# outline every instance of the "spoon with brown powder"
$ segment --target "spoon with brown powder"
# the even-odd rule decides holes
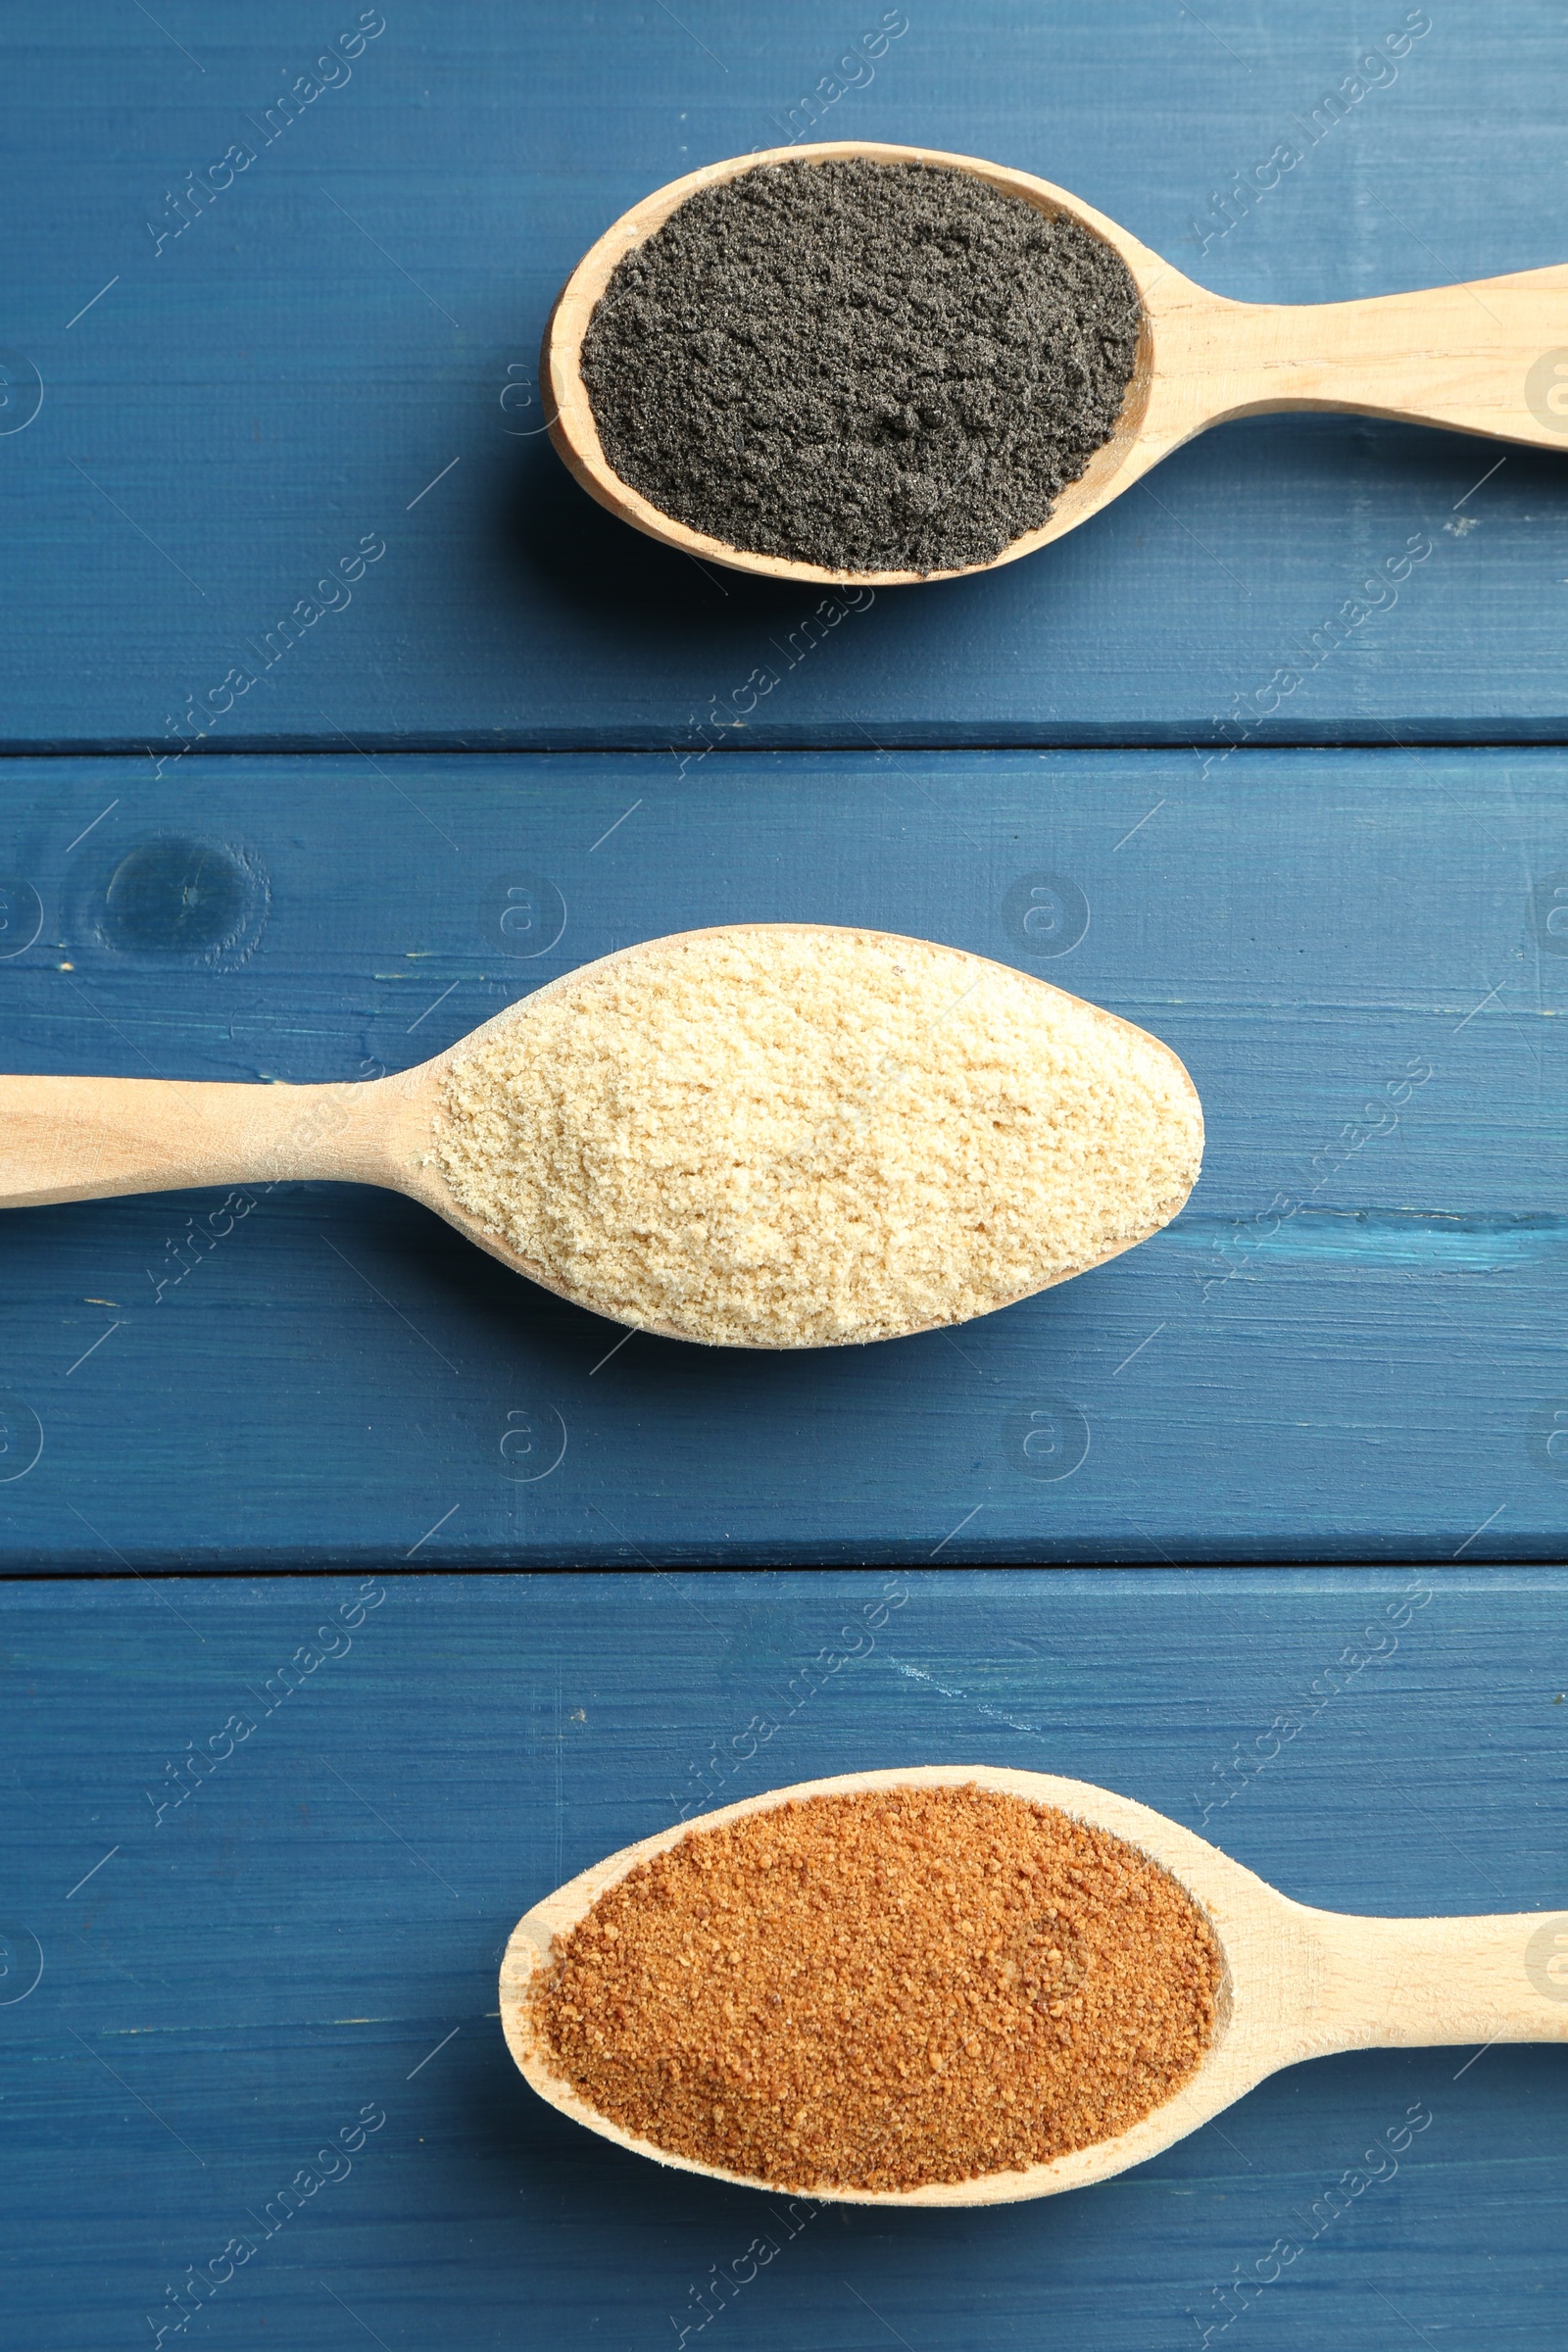
[[[1298,1905],[1189,1831],[1141,1804],[1079,1781],[987,1767],[934,1766],[841,1776],[769,1792],[667,1830],[610,1856],[532,1907],[512,1934],[499,1981],[502,2024],[514,2059],[541,2098],[623,2148],[707,2177],[850,2202],[967,2206],[1016,2201],[1101,2181],[1197,2130],[1277,2069],[1347,2049],[1568,2039],[1568,1914],[1409,1919],[1348,1916]]]
[[[1093,207],[1030,172],[922,147],[845,141],[764,151],[712,164],[655,190],[609,227],[570,275],[546,328],[540,371],[554,446],[581,486],[625,522],[700,560],[788,580],[900,585],[985,569],[1031,553],[1088,519],[1188,439],[1224,420],[1283,410],[1336,411],[1413,421],[1563,451],[1568,265],[1406,293],[1313,306],[1236,302],[1205,290]],[[979,548],[964,519],[1041,430],[1045,408],[1080,409],[1087,429],[1051,442],[1030,503],[1002,500],[1003,527]],[[886,191],[913,171],[947,182],[906,233],[890,228],[880,269],[865,265],[877,207],[847,219],[879,170]],[[1041,261],[982,287],[987,221],[965,221],[956,174],[1005,243],[1004,199],[1019,200],[1050,225],[1022,236]],[[846,530],[833,561],[835,509],[862,509],[880,485],[908,527]],[[808,189],[770,245],[747,232],[748,216],[779,208],[790,186]],[[820,466],[833,488],[807,528],[810,475]],[[675,274],[659,234],[690,205],[670,233],[686,247]],[[813,208],[808,182],[818,166],[840,177]],[[593,348],[596,333],[621,350],[613,365]],[[900,338],[897,369],[880,365],[891,337]],[[771,356],[788,336],[788,369]],[[732,184],[758,174],[740,202]],[[711,216],[710,251],[696,240]]]
[[[508,1266],[593,1311],[661,1335],[728,1346],[793,1348],[894,1337],[986,1313],[1099,1264],[1157,1232],[1184,1203],[1199,1171],[1203,1126],[1193,1083],[1171,1050],[1130,1023],[1011,968],[939,945],[867,930],[772,923],[678,934],[622,951],[551,982],[429,1061],[398,1076],[356,1085],[296,1087],[48,1076],[0,1078],[0,1205],[16,1206],[196,1186],[324,1178],[388,1186],[420,1200]]]

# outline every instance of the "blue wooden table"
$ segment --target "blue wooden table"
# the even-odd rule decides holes
[[[6,2216],[0,2340],[36,2352],[146,2342],[429,2345],[991,2346],[1550,2347],[1563,2341],[1560,2051],[1373,2054],[1295,2070],[1155,2164],[1081,2197],[971,2216],[792,2215],[622,2159],[530,2101],[491,2015],[499,1946],[527,1901],[594,1857],[723,1794],[862,1765],[976,1758],[1085,1776],[1161,1806],[1305,1901],[1401,1913],[1563,1903],[1561,1559],[1568,1503],[1568,457],[1326,416],[1261,418],[1205,436],[1059,548],[988,577],[839,605],[701,569],[618,527],[575,491],[545,443],[533,363],[549,302],[578,255],[638,195],[706,160],[812,136],[910,140],[1023,166],[1079,192],[1204,284],[1245,299],[1326,301],[1563,261],[1561,9],[1125,0],[1114,10],[1005,0],[735,11],[711,0],[325,5],[14,0],[7,19],[8,264],[0,335],[0,1067],[301,1083],[404,1068],[548,978],[632,939],[733,918],[876,922],[1012,961],[1143,1022],[1188,1060],[1208,1114],[1204,1177],[1169,1232],[1093,1276],[964,1330],[866,1351],[740,1358],[635,1338],[535,1292],[390,1195],[299,1185],[17,1212],[0,1219],[0,2062]],[[1396,1656],[1350,1676],[1284,1758],[1257,1772],[1258,1738],[1397,1595],[1425,1594]],[[875,1649],[801,1705],[799,1668],[886,1591],[900,1596]],[[1372,2138],[1428,2114],[1398,2170],[1315,2229]],[[1227,2285],[1294,2230],[1303,2255],[1242,2318]],[[766,2277],[700,2326],[759,2228],[780,2239]],[[240,2239],[256,2248],[213,2293],[181,2283]],[[737,727],[732,691],[760,664],[776,683]],[[744,1770],[734,1738],[760,1712],[779,1730]],[[1058,917],[1045,939],[1016,910],[1037,887]]]

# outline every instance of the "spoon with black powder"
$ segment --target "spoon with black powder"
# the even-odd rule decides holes
[[[1032,552],[1087,519],[1198,431],[1227,419],[1284,409],[1332,410],[1415,421],[1559,450],[1568,445],[1568,265],[1372,300],[1306,306],[1237,303],[1204,290],[1096,210],[1033,174],[924,148],[842,142],[729,159],[666,184],[627,212],[595,244],[566,282],[545,333],[542,368],[557,452],[591,496],[635,527],[703,561],[803,582],[906,584],[987,568]]]

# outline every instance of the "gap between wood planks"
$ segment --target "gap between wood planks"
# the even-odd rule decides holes
[[[1065,1558],[931,1564],[931,1555],[895,1558],[873,1564],[914,1576],[948,1577],[966,1586],[978,1575],[1137,1576],[1257,1575],[1271,1579],[1309,1576],[1330,1580],[1309,1590],[1329,1590],[1349,1576],[1448,1575],[1456,1590],[1561,1592],[1562,1565],[1543,1557],[1494,1557],[1488,1550],[1470,1551],[1471,1537],[1456,1554],[1438,1557],[1390,1553],[1380,1560],[1317,1559],[1304,1555],[1263,1559],[1163,1554],[1158,1558]],[[413,1581],[582,1578],[656,1579],[669,1572],[642,1564],[619,1563],[489,1565],[483,1563],[394,1561],[387,1564],[338,1561],[329,1565],[163,1569],[0,1569],[0,1592],[14,1586],[55,1587],[90,1583],[172,1583],[233,1589],[237,1598],[266,1599],[262,1589],[283,1581],[341,1581],[345,1574],[368,1574]],[[718,1561],[676,1564],[694,1576],[751,1576],[768,1567],[785,1576],[870,1573],[858,1550],[854,1558]]]
[[[869,750],[863,739],[754,741],[715,748],[710,759],[856,756],[871,764],[882,751],[951,759],[986,755],[1162,754],[1209,751],[1221,738],[1151,731],[1111,735],[1040,733],[1007,741],[899,739]],[[551,743],[488,740],[481,745],[433,735],[394,738],[357,737],[352,752],[326,739],[248,738],[206,744],[196,756],[202,759],[350,759],[368,754],[399,758],[668,758],[670,740]],[[1372,721],[1370,732],[1268,736],[1259,732],[1250,742],[1228,747],[1228,759],[1249,759],[1261,753],[1345,751],[1397,753],[1452,751],[1512,753],[1568,749],[1568,714],[1541,724],[1541,730],[1505,735],[1428,733],[1426,721]],[[153,755],[147,742],[122,740],[50,742],[24,740],[0,743],[0,763],[13,760],[144,760]]]

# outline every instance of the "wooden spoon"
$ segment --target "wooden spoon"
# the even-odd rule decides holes
[[[606,968],[675,941],[718,936],[740,925],[683,934],[624,949],[555,979],[431,1059],[396,1075],[368,1082],[303,1086],[61,1076],[0,1076],[0,1208],[210,1186],[262,1185],[305,1179],[366,1183],[401,1192],[435,1211],[478,1247],[537,1284],[611,1319],[618,1319],[596,1298],[570,1290],[473,1216],[453,1194],[436,1155],[448,1065],[489,1030],[517,1018],[548,996],[573,990]],[[1132,1024],[1010,967],[997,967],[1091,1013],[1095,1020],[1168,1057],[1197,1109],[1196,1089],[1175,1054]],[[1068,1280],[1151,1237],[1155,1225],[1054,1280]],[[652,1322],[632,1327],[691,1342],[692,1334]],[[893,935],[862,930],[858,936],[901,944]],[[791,930],[829,933],[831,926],[792,925]]]
[[[1560,265],[1476,282],[1328,305],[1248,304],[1201,288],[1096,209],[1041,178],[976,159],[913,146],[845,141],[769,150],[713,164],[661,187],[617,220],[583,258],[563,290],[546,328],[541,363],[555,446],[573,475],[600,504],[647,534],[709,563],[805,583],[916,584],[1011,562],[1056,539],[1101,510],[1181,444],[1222,420],[1287,409],[1339,411],[1425,423],[1562,451],[1568,448],[1568,408],[1553,407],[1568,380],[1568,266]],[[1058,497],[1048,522],[1018,537],[991,562],[953,572],[841,571],[735,548],[676,521],[619,478],[605,456],[580,369],[581,347],[593,312],[618,262],[700,189],[770,164],[858,158],[964,171],[1054,217],[1065,215],[1117,251],[1135,279],[1145,314],[1134,368],[1115,433]]]
[[[1081,1781],[990,1767],[935,1766],[844,1775],[771,1791],[662,1831],[602,1861],[533,1906],[511,1935],[500,1977],[501,2017],[508,2046],[530,2085],[551,2105],[619,2145],[664,2165],[762,2189],[780,2185],[709,2168],[629,2134],[592,2108],[552,2071],[526,2021],[527,1996],[557,1938],[569,1933],[608,1886],[688,1835],[815,1794],[970,1785],[1050,1805],[1136,1845],[1174,1876],[1201,1907],[1218,1938],[1225,1966],[1219,2024],[1202,2064],[1176,2095],[1122,2134],[1025,2170],[896,2192],[811,2187],[811,2197],[865,2204],[974,2205],[1013,2202],[1094,2183],[1152,2157],[1214,2117],[1269,2075],[1300,2060],[1359,2048],[1566,2039],[1568,2032],[1568,1915],[1531,1914],[1417,1919],[1346,1916],[1298,1904],[1188,1830],[1144,1805]]]

